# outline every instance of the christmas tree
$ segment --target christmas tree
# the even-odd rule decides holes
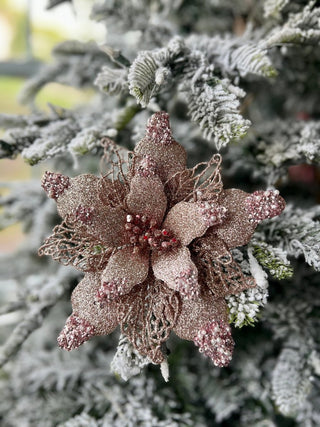
[[[28,115],[0,114],[0,126],[4,129],[0,143],[0,158],[22,157],[31,167],[41,164],[47,172],[41,183],[40,179],[10,184],[10,193],[1,197],[0,228],[22,221],[28,238],[16,253],[0,256],[0,279],[14,282],[18,294],[5,297],[0,314],[15,313],[16,324],[1,331],[0,366],[0,419],[3,426],[215,426],[318,426],[320,422],[319,293],[317,289],[320,269],[319,174],[320,123],[318,119],[320,8],[316,1],[143,0],[93,1],[90,18],[106,26],[106,43],[66,41],[54,47],[53,62],[41,68],[25,85],[20,101],[31,107]],[[51,104],[49,113],[36,107],[36,95],[50,82],[96,91],[94,98],[73,110]],[[145,196],[163,227],[136,212],[111,220],[111,211],[124,201],[132,213]],[[128,280],[99,280],[109,266],[126,250]],[[175,336],[188,338],[198,314],[206,318],[208,311],[214,317],[191,342]],[[162,303],[163,318],[147,310],[149,323],[143,320],[145,305],[139,302],[153,300]],[[172,254],[182,251],[191,266],[170,277],[177,263]],[[109,251],[104,242],[115,231],[125,237]],[[116,305],[120,331],[104,322]],[[93,310],[86,299],[99,269]],[[197,206],[197,213],[185,229],[184,209],[188,209]],[[78,315],[72,317],[70,297],[79,282],[87,283],[72,294],[72,306]],[[154,180],[150,191],[140,189],[144,180]],[[197,303],[200,292],[206,292],[206,307]],[[232,203],[227,201],[232,187],[238,189]],[[150,341],[156,332],[161,335],[150,351]],[[91,181],[102,185],[96,198]],[[61,1],[49,1],[48,8],[60,7]],[[65,220],[61,225],[54,201]],[[149,150],[150,141],[163,147]],[[92,214],[96,211],[103,212],[97,221]],[[238,228],[227,226],[236,218]],[[152,289],[150,274],[157,280]],[[167,208],[160,207],[164,196]],[[206,291],[196,288],[205,283]],[[87,313],[87,320],[76,316]],[[118,232],[119,223],[127,227]],[[143,250],[149,258],[139,257]],[[88,239],[96,232],[96,241]],[[74,216],[65,213],[70,207]]]

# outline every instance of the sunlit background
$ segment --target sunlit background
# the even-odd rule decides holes
[[[94,40],[101,43],[105,38],[105,26],[89,20],[90,10],[92,2],[88,0],[77,0],[72,3],[65,2],[47,11],[48,0],[1,0],[0,13],[0,113],[15,114],[27,114],[31,111],[25,106],[19,104],[18,95],[26,79],[33,73],[29,71],[35,69],[43,63],[51,61],[51,50],[58,43],[68,39],[74,39],[83,41]],[[86,92],[58,84],[48,84],[36,98],[36,107],[46,111],[48,103],[68,108],[87,101],[92,95],[90,89]],[[0,182],[15,180],[39,179],[43,170],[42,166],[30,168],[20,157],[14,160],[0,160]],[[20,245],[24,238],[23,231],[18,223],[0,232],[0,252],[10,252],[14,250]],[[0,127],[0,137],[4,133]],[[3,187],[0,194],[5,194]]]

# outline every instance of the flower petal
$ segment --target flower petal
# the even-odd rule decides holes
[[[83,174],[70,179],[68,186],[63,193],[61,193],[57,199],[57,209],[60,216],[64,218],[68,214],[74,213],[79,205],[91,207],[95,207],[97,205],[101,206],[99,199],[98,184],[100,179],[96,176],[91,174]]]
[[[158,364],[165,360],[164,344],[169,337],[170,332],[174,326],[179,313],[180,301],[178,294],[170,289],[163,283],[154,279],[153,275],[150,275],[148,279],[140,285],[138,285],[128,294],[121,297],[121,306],[119,306],[119,321],[122,333],[126,335],[130,341],[140,354],[148,356],[153,363]]]
[[[163,112],[158,112],[151,116],[148,122],[146,135],[137,145],[134,151],[138,154],[148,155],[156,161],[158,167],[159,175],[164,183],[175,173],[185,169],[186,165],[186,153],[183,147],[173,139],[169,121],[169,117],[167,113]]]
[[[195,241],[192,246],[192,253],[195,255],[194,260],[199,272],[199,276],[200,282],[205,284],[211,291],[215,298],[220,298],[238,293],[249,288],[255,287],[256,283],[252,276],[243,273],[241,267],[233,258],[225,243],[215,235],[211,234],[200,238]]]
[[[217,236],[224,241],[229,249],[249,243],[255,230],[256,226],[252,221],[251,223],[246,207],[246,200],[249,194],[241,190],[235,189],[230,189],[222,192],[218,203],[227,209],[226,217],[223,223],[217,226],[212,227],[207,233],[218,235]]]
[[[149,251],[140,251],[134,252],[132,247],[128,247],[118,251],[111,256],[105,269],[102,274],[100,286],[98,290],[97,299],[102,302],[111,300],[127,293],[136,285],[142,283],[147,278],[149,267]]]
[[[221,224],[225,216],[226,209],[224,207],[220,207],[216,202],[204,201],[206,202],[181,202],[177,204],[168,212],[163,225],[164,228],[170,230],[175,237],[180,241],[182,245],[187,246],[194,239],[203,235],[210,226]]]
[[[184,247],[181,247],[177,249],[173,249],[163,253],[155,252],[152,255],[152,266],[154,274],[156,278],[163,281],[172,289],[179,292],[186,298],[193,298],[199,293],[198,273],[197,269],[191,258],[188,248]]]
[[[38,251],[39,256],[48,255],[52,256],[53,259],[64,265],[71,265],[83,272],[87,272],[92,271],[97,272],[103,270],[111,254],[113,249],[105,245],[106,241],[102,241],[85,233],[79,227],[75,227],[66,220],[65,220],[53,229],[53,234],[46,238],[43,244]]]
[[[105,246],[118,247],[123,243],[124,237],[125,218],[126,214],[122,207],[111,207],[111,201],[108,206],[107,201],[101,198],[106,194],[106,186],[109,189],[114,201],[115,194],[111,190],[115,191],[119,190],[122,196],[124,195],[122,187],[117,186],[109,180],[99,178],[90,174],[84,174],[74,178],[70,178],[68,187],[57,197],[57,208],[60,215],[64,218],[68,216],[75,228],[81,229],[84,237],[92,236],[100,242],[102,241]],[[100,185],[103,180],[103,186]],[[104,190],[104,193],[100,193]]]
[[[157,224],[161,224],[164,215],[166,210],[167,203],[167,199],[165,194],[163,185],[159,177],[155,175],[146,177],[138,174],[131,179],[130,186],[130,191],[126,199],[126,205],[129,212],[133,214],[144,215],[148,218],[155,220]]]
[[[206,286],[202,286],[200,296],[192,300],[181,299],[181,310],[175,326],[173,330],[180,338],[188,340],[194,340],[199,330],[205,326],[209,321],[216,320],[228,321],[227,312],[227,305],[224,298],[215,298]]]
[[[73,291],[71,299],[73,311],[75,313],[82,319],[90,323],[94,327],[95,335],[106,335],[111,333],[116,327],[118,323],[117,317],[118,315],[118,303],[116,302],[109,303],[100,308],[99,304],[96,301],[96,295],[101,283],[101,274],[97,273],[87,273],[84,278]]]

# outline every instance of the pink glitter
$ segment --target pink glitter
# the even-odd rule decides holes
[[[141,160],[137,169],[137,172],[139,176],[146,177],[154,176],[156,173],[157,169],[157,165],[155,161],[148,155],[144,155],[142,160]]]
[[[101,307],[102,307],[108,302],[113,300],[117,298],[122,294],[126,292],[125,291],[127,283],[127,279],[125,278],[115,278],[110,281],[106,282],[103,282],[99,288],[96,295],[96,301],[99,302]]]
[[[169,115],[164,112],[158,112],[153,114],[148,121],[147,125],[146,132],[147,137],[154,141],[156,143],[166,144],[170,144],[174,141],[171,130],[169,120]]]
[[[205,327],[200,330],[197,335],[194,339],[195,344],[199,347],[199,351],[205,355],[211,358],[215,366],[222,367],[228,366],[232,358],[233,349],[235,344],[232,338],[231,334],[231,330],[230,326],[221,320],[217,321],[213,320],[205,325]]]
[[[284,210],[285,206],[285,202],[283,198],[279,195],[279,191],[267,190],[269,191],[255,191],[254,193],[247,197],[245,201],[246,205],[246,209],[249,215],[249,220],[254,223],[257,224],[263,220],[272,218],[280,214]]]
[[[185,297],[187,299],[191,299],[197,297],[199,294],[199,283],[198,285],[197,275],[194,269],[190,268],[188,268],[188,269],[182,272],[176,277],[175,282],[177,286],[177,289],[181,295]]]
[[[46,171],[42,179],[41,185],[46,192],[50,198],[57,199],[70,185],[70,178],[61,174],[51,173],[53,172]]]
[[[68,351],[70,351],[77,348],[92,337],[95,333],[95,328],[87,320],[80,318],[75,314],[70,316],[67,320],[65,325],[63,329],[60,333],[57,340],[60,347]]]
[[[93,207],[85,207],[81,205],[79,205],[76,210],[75,213],[75,215],[76,219],[86,224],[90,224],[92,221],[92,220],[94,209]]]
[[[200,203],[200,212],[203,217],[205,224],[209,227],[216,225],[218,225],[222,223],[226,216],[227,209],[224,207],[218,205],[214,202],[206,201]]]

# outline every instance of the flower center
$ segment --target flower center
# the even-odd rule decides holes
[[[178,246],[180,242],[173,235],[169,230],[159,228],[159,227],[155,220],[147,218],[145,215],[134,215],[128,214],[126,218],[125,229],[127,233],[129,241],[133,246],[143,248],[149,247],[152,250],[165,251]]]

